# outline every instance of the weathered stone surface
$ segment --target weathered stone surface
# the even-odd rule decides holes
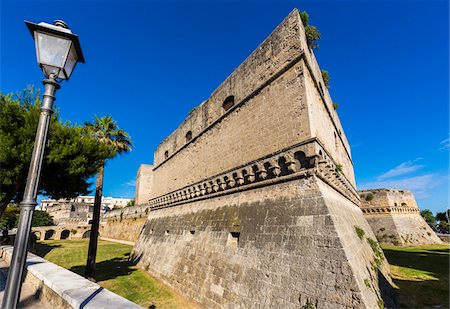
[[[210,98],[194,109],[185,121],[156,148],[151,184],[146,189],[150,197],[143,205],[151,210],[133,253],[138,265],[208,308],[298,308],[307,304],[320,308],[377,308],[383,297],[386,304],[392,305],[392,291],[387,264],[373,233],[359,208],[360,199],[356,191],[350,149],[341,125],[321,76],[320,69],[305,39],[304,29],[296,9],[274,31],[213,93]],[[364,234],[360,239],[357,230]]]
[[[362,228],[368,237],[375,238],[369,226],[363,217],[359,208],[315,176],[234,194],[214,199],[209,199],[151,212],[134,251],[135,258],[140,260],[139,265],[178,290],[209,308],[243,308],[268,307],[296,308],[309,302],[318,304],[318,308],[375,308],[380,295],[380,288],[389,290],[387,269],[384,263],[382,269],[373,271],[374,255],[366,239],[358,239],[354,226]],[[371,288],[366,287],[365,280],[370,282]]]
[[[409,190],[391,189],[382,188],[384,189],[363,190],[359,191],[361,198],[361,208],[367,221],[370,225],[380,243],[388,245],[399,245],[404,246],[432,244],[442,242],[421,216],[420,211],[413,194]]]

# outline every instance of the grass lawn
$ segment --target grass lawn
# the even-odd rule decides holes
[[[152,277],[144,271],[139,269],[132,263],[127,261],[133,246],[100,240],[99,239],[96,263],[96,273],[95,277],[99,285],[121,296],[148,309],[152,302],[157,309],[198,308],[196,305],[188,301],[170,288]],[[38,241],[36,245],[36,253],[47,260],[83,276],[87,257],[88,239],[80,240],[54,240]]]
[[[384,246],[383,249],[385,255],[389,262],[394,282],[398,288],[398,298],[397,300],[399,308],[449,308],[449,273],[450,245],[445,244],[441,245],[433,245],[413,247],[404,247]]]

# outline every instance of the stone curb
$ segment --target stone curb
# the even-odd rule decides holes
[[[74,308],[92,309],[105,308],[143,308],[120,296],[72,272],[31,253],[28,253],[26,264],[27,271],[46,286],[52,290],[67,303]],[[9,264],[12,258],[13,246],[1,246],[1,258]]]

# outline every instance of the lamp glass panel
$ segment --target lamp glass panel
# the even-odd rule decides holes
[[[60,77],[62,69],[56,67],[43,64],[42,63],[41,67],[46,77],[48,77],[53,74],[53,75],[57,75],[55,76]]]
[[[66,63],[64,67],[65,72],[67,76],[67,80],[69,78],[76,64],[77,60],[77,55],[74,44],[72,42],[71,46]]]
[[[48,65],[60,68],[63,68],[70,45],[71,41],[68,39],[57,37],[44,33],[36,32],[36,44],[38,59],[39,64]]]

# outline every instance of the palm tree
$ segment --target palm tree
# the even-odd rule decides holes
[[[87,133],[91,135],[98,140],[98,142],[106,146],[108,153],[107,158],[112,158],[119,154],[125,153],[131,150],[132,145],[129,134],[120,129],[117,124],[111,116],[105,116],[100,118],[96,116],[94,123],[85,123]],[[97,248],[99,226],[104,174],[105,159],[102,163],[98,171],[96,182],[96,189],[94,202],[94,206],[89,245],[86,268],[85,269],[85,277],[92,281],[96,281],[93,277],[95,270],[95,263]]]

